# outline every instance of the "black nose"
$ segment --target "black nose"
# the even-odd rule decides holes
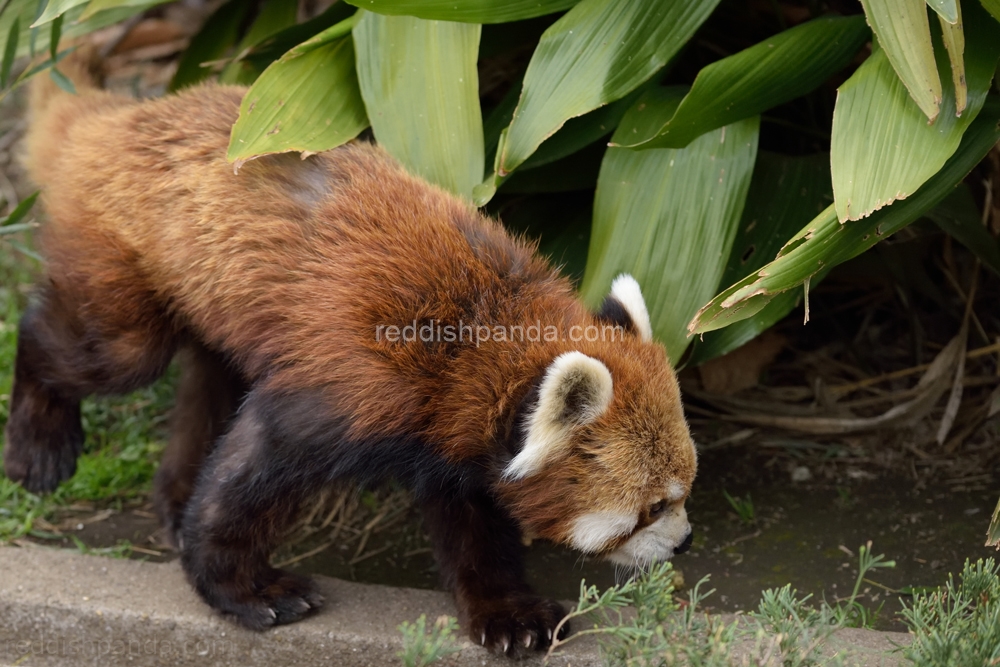
[[[693,540],[693,530],[689,532],[684,540],[679,546],[674,549],[674,554],[682,554],[687,552],[690,548],[692,544]]]

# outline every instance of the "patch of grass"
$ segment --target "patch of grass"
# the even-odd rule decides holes
[[[29,493],[0,473],[0,543],[32,534],[37,518],[49,519],[60,507],[80,501],[118,502],[148,494],[163,442],[166,414],[172,402],[175,369],[171,368],[166,377],[153,385],[123,397],[93,399],[85,401],[82,408],[82,420],[87,437],[75,476],[61,485],[52,495],[41,497]],[[6,425],[16,350],[17,324],[27,302],[28,285],[34,271],[24,256],[0,252],[0,431]]]
[[[837,630],[871,619],[870,614],[859,613],[858,594],[863,580],[873,568],[895,566],[881,556],[872,556],[870,544],[859,549],[859,572],[853,593],[847,600],[831,605],[824,600],[816,607],[810,606],[811,596],[799,597],[797,591],[789,586],[763,591],[757,612],[728,623],[700,612],[699,607],[715,590],[704,591],[710,578],[701,579],[690,592],[687,604],[683,606],[674,597],[672,564],[668,562],[655,565],[643,576],[601,592],[582,583],[578,605],[562,622],[572,619],[585,620],[590,624],[564,640],[554,642],[549,654],[567,642],[586,635],[598,635],[605,663],[613,666],[642,665],[651,667],[682,664],[692,667],[726,667],[737,664],[780,665],[787,667],[807,667],[842,664],[844,658],[826,653],[827,642]]]
[[[908,660],[919,667],[935,665],[947,665],[951,667],[979,667],[1000,665],[1000,566],[991,558],[972,564],[967,560],[957,584],[952,574],[944,586],[930,593],[919,593],[914,596],[911,607],[905,605],[901,613],[915,639],[902,653]]]

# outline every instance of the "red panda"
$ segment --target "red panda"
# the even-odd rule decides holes
[[[409,174],[382,150],[361,140],[308,158],[280,154],[250,161],[236,175],[224,156],[245,88],[208,84],[160,99],[137,101],[97,89],[76,60],[64,66],[77,82],[79,95],[64,94],[43,76],[34,84],[25,160],[31,177],[40,186],[48,220],[38,234],[46,269],[20,325],[4,458],[6,475],[33,492],[49,492],[74,473],[83,440],[79,401],[88,395],[126,392],[154,381],[179,351],[183,365],[173,430],[154,484],[156,508],[180,552],[188,578],[206,603],[252,630],[297,621],[323,602],[309,578],[271,568],[268,555],[304,500],[343,479],[370,486],[392,477],[412,490],[465,628],[474,642],[515,657],[547,647],[565,609],[533,593],[522,577],[521,536],[529,534],[629,565],[649,564],[688,549],[692,533],[683,507],[696,473],[696,454],[683,414],[677,382],[664,348],[655,342],[639,286],[630,276],[619,276],[599,311],[593,314],[576,298],[570,283],[526,243],[460,199]],[[509,332],[489,339],[398,335],[408,327],[433,331],[440,326]],[[534,324],[544,335],[523,335]]]

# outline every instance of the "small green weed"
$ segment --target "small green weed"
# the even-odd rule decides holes
[[[404,622],[398,628],[403,636],[403,650],[397,654],[402,660],[405,667],[424,667],[446,656],[461,650],[455,641],[454,635],[458,628],[457,620],[449,616],[441,616],[428,628],[426,616],[422,614],[414,623]]]
[[[752,525],[756,523],[755,511],[752,499],[749,493],[743,498],[731,496],[727,491],[723,490],[723,494],[741,522],[748,525]]]

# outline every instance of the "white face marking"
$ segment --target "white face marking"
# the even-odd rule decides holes
[[[504,474],[505,479],[520,479],[538,472],[546,462],[561,450],[569,441],[574,427],[591,422],[601,416],[613,400],[613,382],[610,372],[602,362],[577,351],[560,354],[550,365],[539,389],[538,405],[528,417],[524,448],[509,462]],[[569,393],[582,388],[588,401],[580,407],[578,414],[566,416]]]
[[[591,512],[583,515],[574,520],[570,535],[570,543],[578,550],[590,553],[598,551],[610,540],[629,533],[634,529],[637,519],[636,515],[613,512]]]
[[[628,566],[644,566],[657,562],[670,559],[674,554],[674,550],[684,542],[691,530],[684,507],[679,507],[669,511],[661,518],[635,534],[626,542],[607,557],[614,562]]]
[[[670,503],[676,502],[685,496],[685,489],[683,485],[678,482],[672,482],[667,486],[666,501]]]
[[[622,274],[612,282],[611,295],[619,301],[631,318],[642,341],[648,342],[652,340],[652,331],[649,314],[638,283],[631,275]]]

